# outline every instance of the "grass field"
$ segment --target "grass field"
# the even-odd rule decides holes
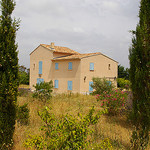
[[[60,116],[67,113],[75,115],[79,112],[83,114],[86,114],[92,106],[95,106],[96,111],[97,110],[101,109],[100,107],[100,103],[96,101],[95,97],[90,95],[70,94],[62,94],[51,97],[53,98],[48,102],[46,103],[33,99],[29,93],[29,95],[22,97],[18,97],[18,105],[22,105],[27,102],[30,110],[30,124],[27,126],[22,126],[16,123],[16,127],[14,135],[14,149],[17,150],[23,150],[26,148],[22,145],[27,138],[27,136],[30,132],[32,134],[36,134],[40,135],[41,131],[39,129],[42,123],[40,118],[36,112],[40,110],[45,107],[43,106],[47,106],[51,107],[56,116]],[[129,122],[127,122],[127,119],[125,115],[119,116],[121,115],[115,116],[102,115],[98,123],[93,127],[94,133],[94,138],[95,144],[106,138],[109,138],[113,147],[113,149],[121,149],[126,150],[130,149],[130,139],[133,129],[133,128]]]

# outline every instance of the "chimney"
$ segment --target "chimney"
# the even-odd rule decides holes
[[[51,51],[52,50],[56,49],[54,47],[54,42],[51,42],[50,47]]]

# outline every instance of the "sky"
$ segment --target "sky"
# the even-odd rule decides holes
[[[29,54],[37,47],[41,44],[49,44],[52,42],[54,42],[56,46],[62,46],[67,47],[81,53],[87,53],[100,52],[116,60],[120,64],[125,67],[129,67],[129,62],[128,58],[129,52],[129,47],[131,47],[132,34],[128,31],[135,30],[139,19],[138,16],[139,12],[140,0],[16,0],[16,6],[12,17],[15,17],[16,19],[20,18],[20,28],[17,32],[17,36],[16,41],[18,43],[19,59],[19,64],[27,67],[28,69],[30,66],[30,58]]]

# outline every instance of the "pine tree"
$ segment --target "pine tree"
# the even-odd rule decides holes
[[[131,87],[133,94],[133,115],[135,127],[135,130],[132,135],[132,140],[131,140],[134,149],[145,149],[148,144],[149,140],[150,119],[150,0],[141,0],[141,3],[139,15],[139,19],[140,19],[135,31],[133,31],[132,47],[130,48],[129,52],[130,52],[129,56],[130,64],[130,75]]]
[[[10,149],[10,148],[12,144],[12,139],[15,127],[16,109],[17,94],[18,86],[18,59],[17,44],[15,43],[16,33],[19,27],[19,22],[14,19],[14,21],[11,17],[11,15],[15,7],[15,2],[12,0],[1,0],[1,10],[2,12],[0,18],[0,149]]]

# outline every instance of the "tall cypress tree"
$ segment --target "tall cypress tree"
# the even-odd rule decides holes
[[[1,0],[1,10],[2,12],[0,18],[0,149],[9,149],[9,148],[12,144],[12,139],[15,127],[16,109],[17,94],[18,84],[18,60],[17,45],[15,42],[16,35],[16,31],[17,31],[19,26],[18,24],[19,22],[14,19],[14,21],[11,17],[13,11],[15,7],[15,2],[12,0]]]
[[[136,128],[132,136],[132,141],[134,149],[145,149],[148,144],[149,139],[150,119],[150,0],[141,0],[141,4],[139,14],[139,19],[140,19],[135,31],[133,31],[132,47],[130,48],[129,52],[130,52],[129,56],[130,64],[130,75],[131,87],[133,94],[133,111],[134,123]]]

